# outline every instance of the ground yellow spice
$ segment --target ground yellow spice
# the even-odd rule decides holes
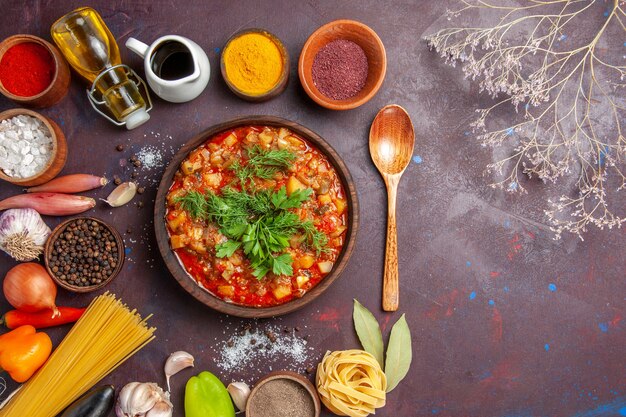
[[[234,86],[245,94],[260,95],[269,91],[279,82],[284,63],[279,49],[275,42],[267,36],[260,33],[248,33],[234,39],[229,43],[224,51],[224,65],[227,78]]]

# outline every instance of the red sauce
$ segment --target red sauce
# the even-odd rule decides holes
[[[282,304],[302,296],[320,282],[329,273],[321,271],[334,263],[342,249],[347,227],[347,208],[344,190],[336,171],[322,153],[302,138],[285,129],[257,126],[249,126],[226,131],[214,136],[191,153],[181,166],[168,193],[166,219],[172,248],[185,269],[198,283],[212,294],[227,301],[246,306],[265,307]],[[298,156],[288,171],[275,176],[273,180],[259,180],[260,188],[276,190],[286,185],[288,190],[293,177],[306,187],[314,190],[313,195],[297,209],[291,209],[304,218],[311,219],[317,229],[327,235],[328,241],[327,252],[317,253],[296,242],[287,249],[293,259],[293,276],[269,274],[260,280],[253,276],[249,261],[240,248],[231,258],[216,258],[215,246],[225,240],[216,226],[204,220],[193,219],[175,202],[176,198],[192,190],[213,192],[218,195],[225,186],[241,189],[230,165],[235,161],[246,164],[245,147],[257,145],[271,149],[289,149]]]

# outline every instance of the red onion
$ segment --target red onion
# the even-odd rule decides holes
[[[32,187],[27,190],[28,193],[39,192],[71,193],[76,193],[90,190],[104,186],[108,182],[106,178],[88,174],[72,174],[56,178],[42,185]]]
[[[95,199],[87,197],[56,193],[49,193],[40,193],[22,194],[10,197],[4,200],[0,201],[0,210],[12,208],[32,208],[41,214],[56,216],[61,216],[77,214],[89,210],[95,206]]]

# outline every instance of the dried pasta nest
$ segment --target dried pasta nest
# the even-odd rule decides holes
[[[378,362],[370,353],[360,350],[346,350],[342,351],[327,352],[317,369],[316,384],[322,403],[331,411],[339,416],[364,417],[375,412],[375,409],[385,406],[387,379]]]

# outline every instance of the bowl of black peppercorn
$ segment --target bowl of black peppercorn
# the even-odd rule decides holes
[[[117,230],[102,220],[90,217],[78,217],[64,221],[55,228],[46,242],[44,253],[44,260],[47,271],[58,285],[70,291],[81,293],[94,291],[103,287],[113,280],[122,268],[124,260],[124,244],[121,236]]]

